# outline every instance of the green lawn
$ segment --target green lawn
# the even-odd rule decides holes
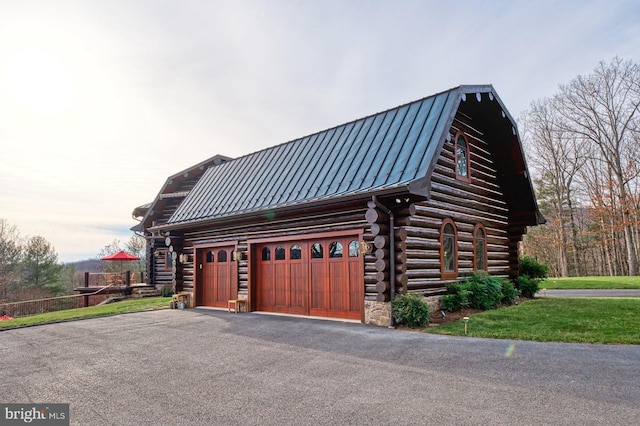
[[[0,321],[0,329],[4,329],[57,322],[78,319],[110,315],[156,309],[168,308],[172,297],[149,297],[149,298],[133,299],[97,306],[60,311]]]
[[[548,278],[540,284],[540,288],[553,289],[640,289],[640,276],[607,276],[605,277],[580,277],[558,278]]]
[[[505,339],[561,342],[615,344],[640,344],[640,299],[634,298],[542,298],[523,302],[519,305],[487,311],[471,315],[468,322],[468,336]],[[464,322],[453,323],[427,328],[427,333],[464,336]]]

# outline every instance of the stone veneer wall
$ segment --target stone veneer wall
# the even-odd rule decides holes
[[[365,300],[365,304],[364,308],[365,314],[365,324],[387,327],[391,325],[391,302],[381,302]]]
[[[365,324],[387,327],[391,325],[391,302],[381,302],[365,300],[365,304],[364,308],[365,312]],[[440,310],[440,300],[441,296],[431,296],[424,298],[430,307],[431,312]]]

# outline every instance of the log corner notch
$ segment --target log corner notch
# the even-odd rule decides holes
[[[376,300],[379,302],[385,302],[392,301],[395,296],[395,253],[394,216],[391,210],[379,201],[376,196],[372,196],[372,199],[367,203],[368,209],[365,215],[366,220],[370,224],[371,234],[373,238],[373,244],[376,250],[375,270],[376,272]]]

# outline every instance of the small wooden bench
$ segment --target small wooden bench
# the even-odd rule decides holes
[[[245,310],[248,311],[248,295],[244,294],[239,294],[236,299],[234,299],[228,300],[228,311],[230,314],[231,310],[231,309],[233,305],[234,312],[237,313],[243,304],[245,306]]]

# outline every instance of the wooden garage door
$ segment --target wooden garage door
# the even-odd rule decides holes
[[[259,244],[256,249],[257,265],[256,301],[258,310],[285,313],[355,319],[360,320],[362,316],[364,295],[363,264],[359,249],[359,238],[355,236],[342,236],[340,237],[320,237],[316,239]]]
[[[226,308],[228,300],[237,298],[237,269],[236,262],[232,258],[233,246],[227,247],[216,247],[199,250],[200,256],[199,262],[202,271],[201,278],[197,289],[199,293],[198,300],[200,305]]]

